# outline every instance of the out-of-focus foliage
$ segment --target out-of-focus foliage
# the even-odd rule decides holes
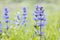
[[[22,0],[12,0],[10,1],[18,3],[24,1]]]
[[[55,4],[60,3],[60,0],[0,0],[0,2],[1,2],[5,1],[3,2],[7,1],[11,2],[20,3],[24,1],[28,2],[32,2],[41,3],[57,3]]]

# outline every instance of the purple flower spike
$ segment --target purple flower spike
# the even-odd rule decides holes
[[[6,27],[7,27],[7,26],[9,22],[9,17],[8,12],[8,8],[5,8],[4,11],[4,16],[6,25],[7,23]],[[6,29],[7,29],[8,28],[6,28]]]
[[[45,25],[45,22],[46,20],[43,7],[37,6],[36,5],[36,10],[33,12],[35,12],[35,16],[34,20],[36,21],[36,26],[37,24],[40,28],[40,35],[44,34],[42,32],[42,27],[46,26]]]
[[[5,19],[9,19],[8,10],[8,8],[6,8],[4,9],[5,13],[4,11],[4,17]]]
[[[26,7],[23,8],[23,13],[22,17],[23,19],[22,23],[23,25],[26,21],[27,16]]]
[[[27,15],[26,11],[26,7],[24,7],[23,10],[23,16],[26,16]]]

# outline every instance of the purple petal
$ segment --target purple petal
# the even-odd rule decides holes
[[[37,19],[39,18],[34,18],[35,21],[39,20]]]
[[[5,11],[8,11],[8,8],[5,8]]]
[[[42,12],[41,14],[40,12],[39,16],[43,16]]]
[[[7,16],[8,14],[7,13],[3,14]]]
[[[8,20],[4,21],[7,23],[10,21]]]
[[[26,19],[28,17],[26,16],[22,16],[23,19]]]
[[[46,18],[44,17],[38,17],[38,20],[45,21],[46,21]]]
[[[8,16],[4,15],[4,18],[8,19],[10,17],[7,15]]]
[[[39,11],[39,6],[37,4],[36,9],[36,11]]]
[[[24,7],[23,10],[24,14],[26,11],[26,7]]]
[[[3,12],[6,14],[9,12],[7,11]]]
[[[37,14],[39,14],[39,11],[33,11]]]
[[[40,10],[43,10],[43,7],[40,7]]]
[[[38,15],[35,15],[35,17],[38,17]]]

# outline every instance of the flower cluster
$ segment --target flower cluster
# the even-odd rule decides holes
[[[4,18],[7,20],[4,22],[8,23],[9,22],[8,18],[9,20],[8,9],[6,7],[4,10]]]
[[[7,25],[6,24],[7,28],[8,29],[9,17],[8,12],[8,8],[5,8],[4,10],[4,14],[5,22]]]
[[[35,16],[34,20],[36,21],[36,26],[38,24],[39,27],[40,25],[40,35],[42,35],[42,27],[45,26],[45,22],[46,20],[44,12],[43,7],[36,6],[36,10],[33,12],[35,12]]]
[[[26,21],[27,16],[26,7],[23,7],[23,13],[22,17],[23,19],[23,23],[22,23],[23,25]]]

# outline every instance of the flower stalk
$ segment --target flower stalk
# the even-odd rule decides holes
[[[9,17],[8,12],[8,8],[5,8],[4,11],[4,15],[6,26],[7,30],[8,29]]]
[[[27,16],[26,7],[23,7],[23,12],[22,16],[23,20],[22,24],[25,24],[27,20],[26,21]]]
[[[45,25],[46,18],[45,17],[44,11],[43,7],[36,6],[36,8],[34,12],[35,14],[35,18],[34,19],[36,22],[36,26],[37,24],[40,28],[40,33],[39,33],[42,38],[43,33],[42,30],[42,29]]]

